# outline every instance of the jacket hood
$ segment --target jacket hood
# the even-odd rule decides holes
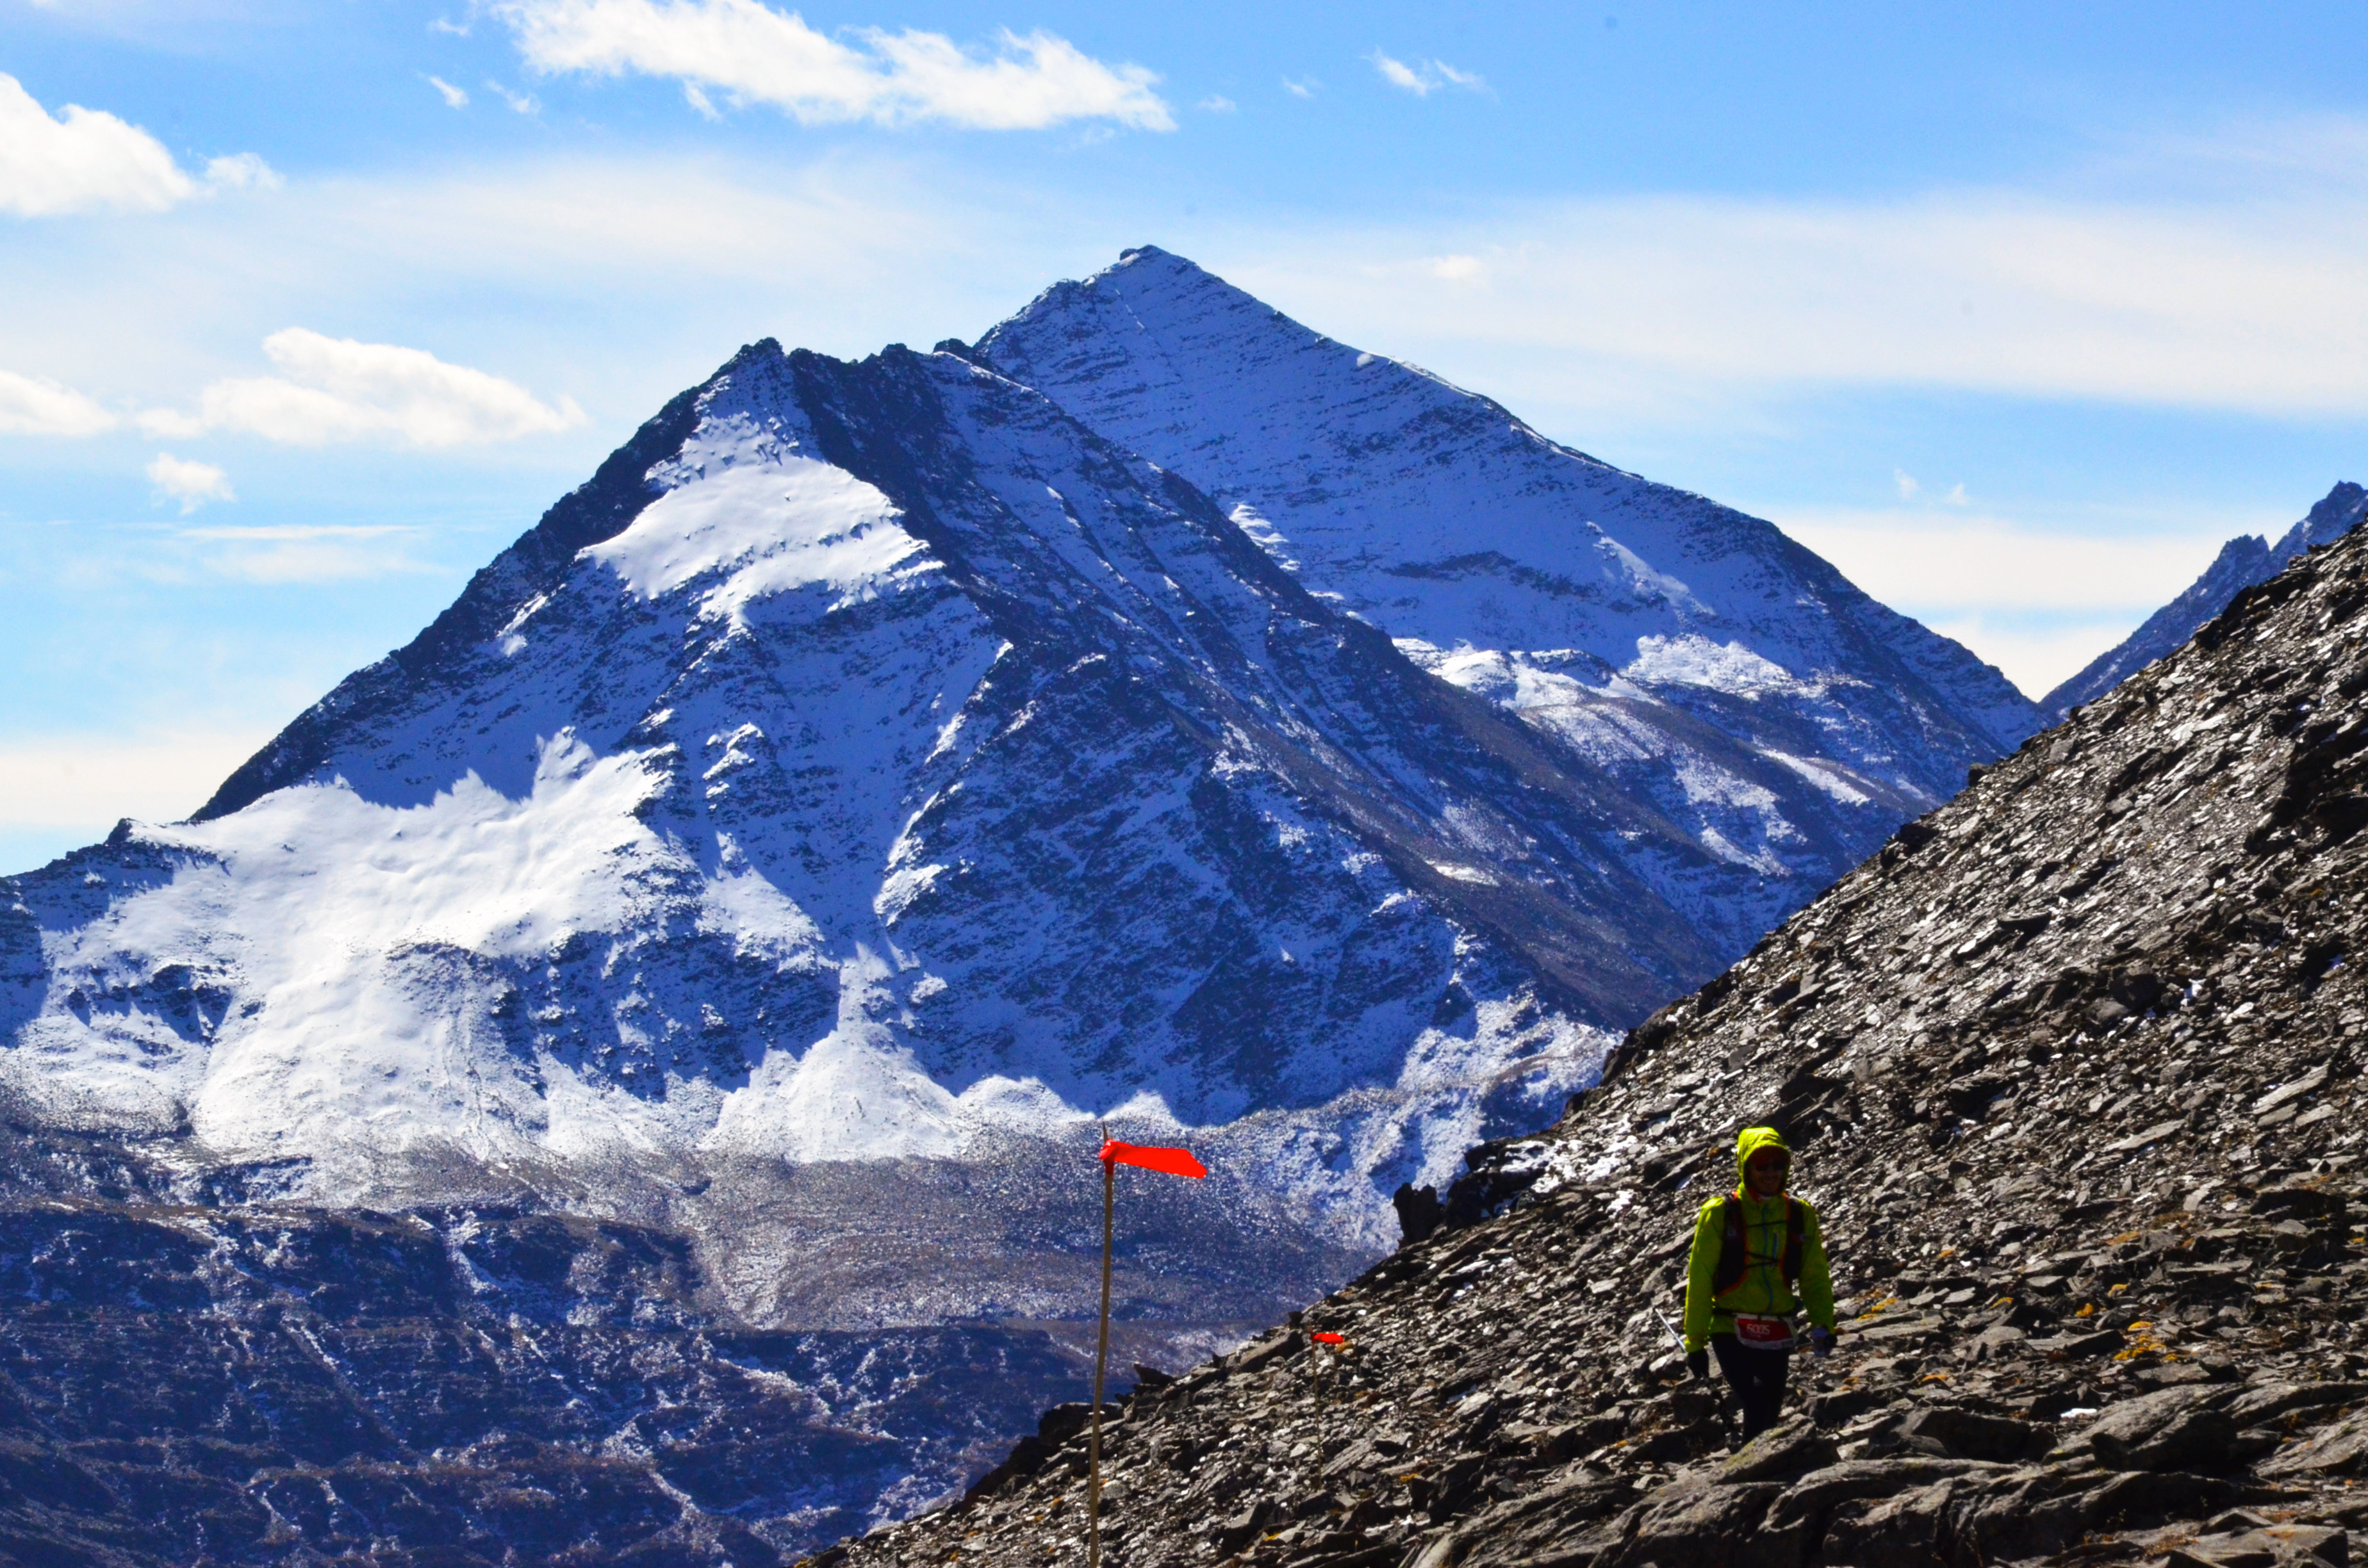
[[[1792,1153],[1779,1131],[1771,1127],[1761,1126],[1744,1129],[1739,1135],[1736,1147],[1737,1191],[1748,1194],[1746,1167],[1752,1154],[1763,1148],[1772,1148],[1785,1153],[1789,1159]]]

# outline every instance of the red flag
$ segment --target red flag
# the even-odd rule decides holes
[[[1315,1343],[1329,1345],[1346,1345],[1345,1335],[1338,1333],[1318,1331],[1312,1335]]]
[[[1134,1145],[1112,1140],[1105,1142],[1098,1157],[1107,1164],[1122,1163],[1168,1174],[1193,1178],[1204,1177],[1208,1172],[1186,1149]]]

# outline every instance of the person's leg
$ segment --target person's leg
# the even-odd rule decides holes
[[[1722,1372],[1736,1395],[1742,1413],[1743,1440],[1748,1442],[1775,1424],[1781,1406],[1790,1353],[1744,1347],[1729,1335],[1713,1337],[1711,1342]]]
[[[1752,1352],[1759,1361],[1760,1392],[1759,1430],[1764,1431],[1777,1424],[1781,1415],[1792,1352],[1788,1349],[1779,1350],[1762,1350]]]

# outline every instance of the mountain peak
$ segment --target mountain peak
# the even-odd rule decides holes
[[[1191,481],[1312,591],[1384,631],[1432,673],[1493,699],[1588,756],[1620,769],[1714,853],[1768,882],[1760,906],[1774,910],[1841,872],[1897,822],[1953,792],[1970,766],[2021,740],[2033,720],[2028,700],[1961,647],[1882,608],[1770,524],[1628,473],[1543,437],[1497,403],[1411,366],[1332,340],[1182,257],[1144,246],[1089,278],[1053,288],[978,340],[975,358],[1050,395],[1096,431]],[[1679,777],[1700,767],[1734,781],[1706,793]],[[1835,705],[1845,688],[1884,711],[1845,714]],[[1611,732],[1657,731],[1640,758]]]

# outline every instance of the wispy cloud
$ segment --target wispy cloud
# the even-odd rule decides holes
[[[430,74],[424,78],[442,97],[448,107],[456,109],[465,108],[470,101],[470,96],[466,90],[445,81],[438,76]]]
[[[1463,71],[1438,60],[1417,61],[1410,64],[1393,57],[1377,48],[1366,57],[1386,83],[1422,97],[1447,87],[1486,92],[1486,83],[1479,74]]]
[[[1197,102],[1196,107],[1205,111],[1214,113],[1232,113],[1239,107],[1234,100],[1222,95],[1213,94]]]
[[[2268,526],[2251,517],[2173,520],[2138,536],[2094,531],[2100,519],[2069,519],[2052,526],[1984,513],[1949,514],[1912,505],[1875,509],[1767,508],[1784,531],[1825,557],[1861,587],[1886,604],[1965,642],[2033,697],[2046,692],[2124,636],[2143,619],[2190,585],[2229,537]],[[1903,472],[1896,478],[1906,500],[1920,503],[1923,488]]]
[[[278,526],[185,528],[175,537],[201,548],[193,562],[206,574],[268,585],[359,580],[405,574],[441,574],[448,569],[416,558],[411,548],[421,537],[419,528],[389,525],[281,525]]]
[[[425,449],[504,441],[566,430],[584,423],[585,415],[571,398],[549,405],[512,381],[467,367],[450,364],[421,349],[332,338],[298,327],[273,334],[262,346],[279,376],[222,380],[203,389],[196,414],[157,409],[139,415],[141,427],[152,435],[183,439],[215,429],[243,432],[281,443],[307,446],[387,437]]]
[[[269,728],[257,727],[224,730],[154,732],[131,737],[102,733],[12,737],[0,744],[0,833],[40,827],[82,828],[93,841],[122,816],[154,822],[177,821],[198,808],[226,778],[270,737]]]
[[[754,0],[495,0],[490,10],[509,26],[529,67],[541,74],[646,74],[679,80],[693,106],[712,113],[711,90],[737,100],[770,104],[803,122],[941,123],[979,130],[1039,129],[1075,120],[1107,120],[1144,130],[1171,131],[1176,124],[1169,108],[1153,90],[1157,75],[1135,64],[1105,65],[1052,33],[1000,33],[991,54],[964,50],[942,33],[852,28],[844,42]]]
[[[1896,467],[1893,473],[1894,483],[1901,501],[1910,503],[1961,507],[1970,506],[1971,499],[1963,482],[1956,483],[1947,491],[1936,496],[1929,495],[1925,488],[1916,478]]]
[[[1227,275],[1287,310],[1309,312],[1339,335],[1397,342],[1457,380],[1484,379],[1497,396],[1563,401],[1588,388],[1602,406],[1723,398],[1757,390],[1894,385],[2305,417],[2368,413],[2368,183],[2351,188],[2265,188],[2225,200],[2099,201],[1993,191],[1951,191],[1896,201],[1754,200],[1704,197],[1622,198],[1522,205],[1446,227],[1303,233],[1269,242],[1262,261]],[[1472,281],[1462,256],[1482,267],[1488,288],[1441,287]]]
[[[522,115],[531,115],[540,111],[541,103],[530,95],[512,90],[491,77],[484,79],[484,85],[505,102],[513,111]]]
[[[80,437],[98,434],[112,428],[120,422],[114,415],[88,396],[51,381],[0,369],[0,433],[55,437]]]
[[[1296,78],[1286,77],[1281,80],[1281,86],[1292,96],[1304,99],[1312,99],[1321,88],[1321,84],[1315,77]]]
[[[96,211],[161,211],[187,200],[222,189],[268,188],[279,178],[254,153],[212,160],[202,177],[192,177],[154,136],[110,113],[68,104],[55,119],[12,76],[0,73],[0,211],[25,217],[48,217]]]
[[[236,499],[223,470],[219,467],[159,452],[144,471],[160,497],[177,501],[184,516],[210,501],[229,501]]]

